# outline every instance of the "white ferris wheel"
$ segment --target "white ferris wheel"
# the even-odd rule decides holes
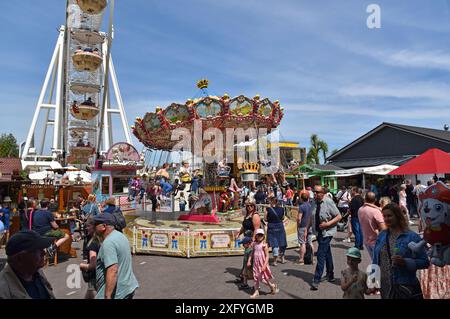
[[[93,164],[96,158],[107,151],[113,144],[113,116],[119,116],[124,140],[131,145],[131,136],[111,54],[113,35],[114,0],[67,0],[66,24],[60,27],[58,39],[39,98],[26,141],[21,144],[21,157],[23,170],[37,171],[56,166],[74,165],[82,168]],[[108,33],[101,32],[100,28],[109,4],[109,16]]]

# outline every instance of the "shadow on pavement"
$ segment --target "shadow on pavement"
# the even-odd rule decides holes
[[[241,272],[241,268],[235,268],[227,267],[224,272],[225,273],[229,273],[237,277],[239,277],[239,276]]]
[[[314,277],[314,274],[310,272],[304,271],[297,269],[286,269],[282,271],[288,275],[286,276],[293,276],[301,279],[308,284],[310,284],[312,281]]]

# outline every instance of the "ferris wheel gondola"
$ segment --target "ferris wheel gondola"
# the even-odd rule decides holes
[[[72,38],[82,43],[87,43],[91,45],[97,45],[103,43],[105,40],[105,35],[102,34],[98,32],[87,29],[74,29],[70,32],[72,33]]]
[[[94,72],[102,65],[103,59],[99,52],[95,51],[83,50],[77,50],[72,57],[73,64],[75,68],[78,72],[88,71],[89,72]]]
[[[78,81],[75,81],[70,83],[70,89],[73,93],[78,95],[91,94],[95,94],[100,92],[101,88],[101,86],[97,84],[90,83]]]
[[[85,12],[91,14],[98,14],[100,13],[106,8],[107,4],[107,0],[78,0],[76,1],[79,7]]]
[[[70,111],[72,116],[77,119],[80,120],[84,120],[86,121],[94,119],[99,113],[99,108],[93,103],[82,102],[79,106],[76,101],[74,101],[71,106]]]

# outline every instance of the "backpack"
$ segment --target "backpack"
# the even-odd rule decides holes
[[[126,220],[120,208],[118,207],[116,207],[112,214],[114,217],[116,221],[115,226],[114,224],[115,229],[121,232],[122,232],[124,228],[126,228],[127,225]]]

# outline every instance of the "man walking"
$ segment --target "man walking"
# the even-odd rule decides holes
[[[299,257],[298,264],[303,265],[305,264],[304,257],[307,249],[306,245],[309,245],[312,249],[312,233],[310,233],[311,229],[311,218],[312,210],[311,205],[309,201],[309,191],[303,190],[300,194],[300,202],[298,211],[297,224],[298,241],[300,246]]]
[[[355,238],[355,247],[361,250],[363,249],[363,236],[361,230],[361,226],[358,217],[358,212],[360,208],[364,205],[364,200],[358,187],[352,187],[352,198],[350,203],[351,221],[351,225]]]
[[[406,195],[407,207],[409,214],[410,219],[414,217],[415,214],[417,214],[417,208],[415,200],[414,190],[414,186],[412,184],[411,180],[407,180],[405,181],[406,187]]]
[[[342,217],[332,199],[326,196],[323,186],[314,186],[314,192],[315,198],[312,204],[312,215],[313,231],[317,238],[318,245],[317,256],[317,263],[314,278],[311,284],[311,290],[318,290],[319,285],[322,280],[322,275],[326,264],[326,268],[327,278],[329,282],[334,282],[334,268],[330,243],[337,230],[336,224],[340,221]]]
[[[376,199],[376,194],[372,192],[368,192],[365,197],[365,204],[359,209],[358,214],[359,221],[360,223],[364,241],[364,245],[368,252],[371,259],[373,259],[373,251],[378,235],[382,230],[386,229],[383,216],[380,208],[375,205]]]
[[[116,221],[112,214],[102,214],[94,217],[96,228],[96,232],[102,243],[97,258],[96,274],[97,278],[97,287],[98,291],[96,299],[132,299],[136,290],[139,286],[132,269],[132,258],[128,239],[120,232],[115,230],[114,226]]]

